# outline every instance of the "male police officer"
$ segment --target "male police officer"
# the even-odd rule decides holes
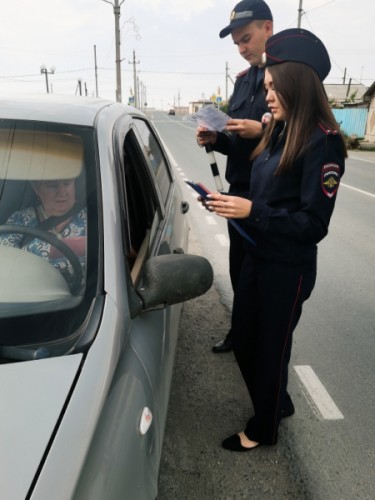
[[[250,155],[258,143],[263,130],[262,118],[268,110],[265,100],[263,88],[264,70],[260,68],[266,41],[273,33],[273,20],[271,12],[267,4],[262,0],[243,0],[234,7],[231,15],[229,25],[220,31],[219,37],[223,38],[230,34],[241,55],[252,66],[237,76],[233,93],[230,99],[228,114],[232,119],[228,121],[226,132],[210,132],[200,126],[197,130],[197,140],[199,145],[211,144],[214,150],[227,155],[226,178],[230,186],[229,190],[230,194],[238,194],[242,192],[248,192],[251,169]],[[243,247],[243,237],[229,224],[228,229],[230,241],[229,260],[230,276],[233,289],[235,289],[245,253]],[[213,352],[218,353],[232,351],[231,330],[224,339],[213,346]]]

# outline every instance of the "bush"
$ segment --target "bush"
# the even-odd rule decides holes
[[[356,149],[360,149],[360,142],[358,136],[354,134],[345,137],[347,147],[349,150]]]

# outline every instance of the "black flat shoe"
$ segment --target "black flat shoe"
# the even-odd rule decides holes
[[[237,433],[222,441],[222,447],[225,449],[232,451],[240,452],[244,452],[251,451],[260,446],[261,446],[261,443],[249,448],[242,446],[240,437]]]
[[[212,351],[215,353],[222,353],[229,352],[233,350],[233,344],[231,338],[226,337],[225,339],[220,341],[213,346]]]
[[[295,412],[295,408],[292,402],[287,408],[283,408],[280,413],[281,418],[286,418],[292,416]]]

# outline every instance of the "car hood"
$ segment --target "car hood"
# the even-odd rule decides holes
[[[79,369],[82,359],[82,354],[0,365],[0,498],[25,499],[55,428]]]

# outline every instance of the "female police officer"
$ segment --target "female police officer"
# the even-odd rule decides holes
[[[233,451],[249,451],[262,444],[276,445],[280,419],[294,412],[293,404],[287,392],[287,377],[292,341],[292,334],[300,317],[303,303],[310,295],[314,287],[316,274],[317,243],[326,236],[344,166],[346,154],[345,144],[328,104],[322,82],[330,70],[329,56],[322,42],[309,31],[298,29],[289,29],[270,37],[266,43],[266,60],[265,83],[266,99],[272,118],[259,145],[254,153],[257,157],[253,166],[249,198],[211,194],[208,206],[220,216],[237,219],[256,242],[254,246],[247,242],[247,253],[235,293],[233,314],[234,352],[253,404],[254,414],[248,421],[244,431],[233,435],[223,441],[223,447]]]

